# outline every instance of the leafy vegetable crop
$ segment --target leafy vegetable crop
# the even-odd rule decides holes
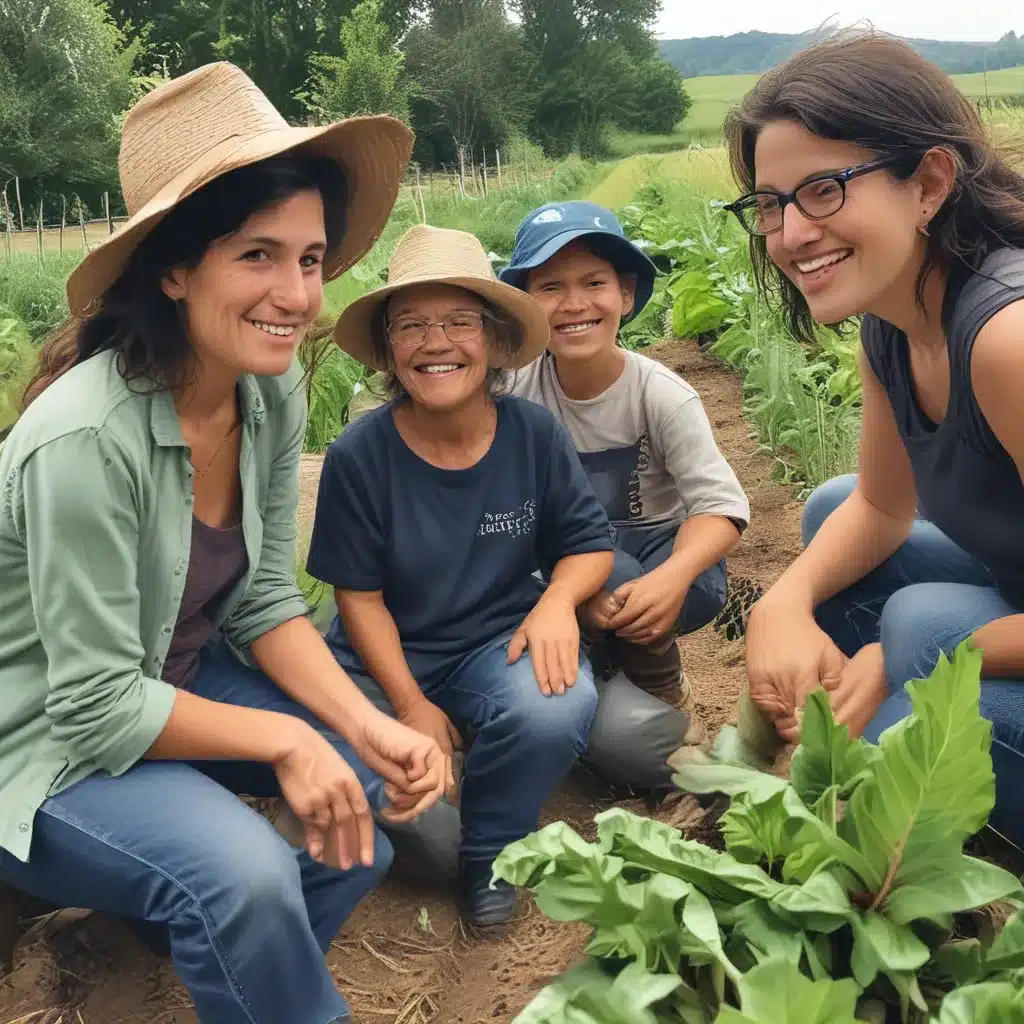
[[[538,907],[552,919],[585,921],[593,928],[586,959],[544,989],[516,1019],[517,1024],[851,1024],[855,1021],[954,1024],[1024,1021],[1024,891],[1013,873],[964,853],[964,842],[986,824],[994,799],[990,725],[979,713],[981,655],[965,642],[925,680],[907,684],[914,712],[871,745],[835,723],[825,691],[810,695],[789,780],[735,762],[678,765],[675,784],[694,793],[728,793],[731,805],[719,822],[727,850],[720,852],[684,838],[676,828],[614,808],[597,816],[598,840],[588,844],[564,822],[554,823],[507,847],[495,864],[495,876],[534,890]],[[970,912],[1002,900],[1013,913],[1001,930],[978,928]]]

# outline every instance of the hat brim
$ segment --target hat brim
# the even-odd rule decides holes
[[[629,315],[623,318],[625,323],[636,317],[648,303],[653,293],[657,267],[643,251],[628,239],[600,230],[573,228],[557,234],[547,241],[531,258],[520,263],[503,268],[498,274],[500,280],[524,291],[529,271],[545,263],[564,247],[577,239],[589,237],[599,238],[603,246],[613,249],[622,256],[630,271],[638,275],[633,308]]]
[[[547,316],[539,304],[523,291],[496,280],[490,281],[470,276],[424,275],[405,279],[399,284],[383,286],[355,300],[345,308],[335,326],[332,337],[338,347],[366,366],[376,370],[388,370],[387,364],[374,351],[373,334],[375,317],[382,306],[396,293],[417,285],[439,284],[462,288],[483,298],[518,322],[522,331],[522,345],[512,358],[500,364],[501,368],[512,370],[522,368],[537,359],[547,348],[550,332]]]
[[[327,126],[276,129],[253,136],[225,140],[173,179],[118,229],[89,252],[68,277],[66,289],[71,315],[87,316],[104,293],[121,276],[137,246],[177,204],[223,174],[293,150],[325,157],[339,164],[345,178],[344,233],[337,251],[324,264],[324,280],[334,279],[360,260],[376,243],[395,205],[412,149],[413,133],[401,120],[384,115],[354,117]]]

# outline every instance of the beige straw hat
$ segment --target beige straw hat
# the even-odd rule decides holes
[[[88,254],[68,278],[67,295],[72,316],[88,315],[95,303],[123,272],[133,251],[154,227],[178,203],[220,175],[293,149],[334,159],[342,167],[346,182],[345,231],[339,249],[324,266],[325,279],[334,278],[359,260],[373,246],[393,208],[412,148],[412,131],[399,120],[386,116],[353,117],[327,126],[291,127],[245,72],[225,61],[200,67],[149,92],[127,113],[119,155],[119,175],[129,220]]]
[[[399,242],[390,260],[388,271],[388,284],[355,300],[345,308],[334,329],[333,339],[340,348],[364,364],[378,370],[387,369],[374,352],[372,336],[375,318],[379,310],[395,292],[415,284],[445,284],[465,289],[479,295],[518,322],[521,328],[523,344],[512,359],[503,364],[503,368],[516,369],[525,366],[540,356],[547,347],[550,331],[547,316],[538,303],[524,291],[499,281],[480,241],[472,233],[417,224],[408,231]]]

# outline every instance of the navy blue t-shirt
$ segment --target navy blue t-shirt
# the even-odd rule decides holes
[[[413,453],[401,438],[392,418],[393,402],[371,411],[349,426],[328,450],[322,473],[307,568],[312,576],[339,590],[382,590],[384,602],[396,623],[409,668],[421,684],[439,681],[469,653],[517,628],[536,603],[541,592],[535,569],[547,574],[563,556],[614,549],[607,515],[592,489],[567,432],[546,408],[510,395],[497,400],[497,430],[490,450],[472,467],[459,470],[439,469]],[[366,672],[337,615],[326,639],[347,672]]]

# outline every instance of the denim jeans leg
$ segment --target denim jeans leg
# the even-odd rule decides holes
[[[890,597],[902,588],[918,583],[935,582],[962,583],[983,586],[992,584],[991,576],[986,568],[927,520],[917,519],[908,538],[892,556],[860,580],[821,604],[814,610],[817,622],[847,656],[852,656],[864,645],[878,641],[882,611]],[[809,544],[827,518],[853,491],[857,477],[851,474],[832,479],[815,489],[805,503],[802,520],[803,545]]]
[[[881,639],[891,694],[864,731],[865,738],[876,744],[884,731],[912,713],[912,705],[904,684],[911,680],[928,678],[942,652],[949,656],[958,645],[987,623],[1020,612],[1002,598],[995,588],[945,583],[923,583],[901,589],[886,603],[881,619]],[[1024,794],[1018,782],[1024,772],[1024,679],[982,679],[980,711],[992,724],[992,755],[996,781],[996,803],[990,819],[993,827],[1019,846],[1024,846]]]
[[[45,802],[38,815],[30,860],[27,865],[5,852],[0,855],[0,880],[49,901],[166,924],[176,971],[192,997],[200,1020],[229,1024],[322,1024],[349,1019],[347,1005],[336,988],[310,925],[296,855],[266,820],[213,780],[181,762],[141,762],[120,776],[94,775]]]
[[[429,695],[457,725],[470,724],[476,733],[466,761],[461,802],[463,830],[462,855],[468,859],[492,860],[510,843],[522,838],[536,828],[542,806],[586,748],[598,698],[589,662],[581,658],[577,681],[561,695],[546,696],[539,690],[528,651],[514,665],[507,664],[508,636],[500,637],[471,655]]]
[[[329,729],[310,711],[296,702],[263,673],[239,662],[224,645],[213,643],[202,652],[199,668],[191,688],[197,694],[220,702],[292,715],[306,721],[323,734],[355,772],[372,806],[379,811],[385,802],[383,780],[365,766],[345,740]],[[374,864],[368,868],[357,865],[345,873],[318,863],[302,851],[296,850],[311,926],[324,952],[360,901],[371,891],[391,867],[393,852],[388,838],[378,827],[375,831]],[[272,766],[253,762],[191,762],[193,766],[233,792],[260,798],[280,797],[280,789]]]

